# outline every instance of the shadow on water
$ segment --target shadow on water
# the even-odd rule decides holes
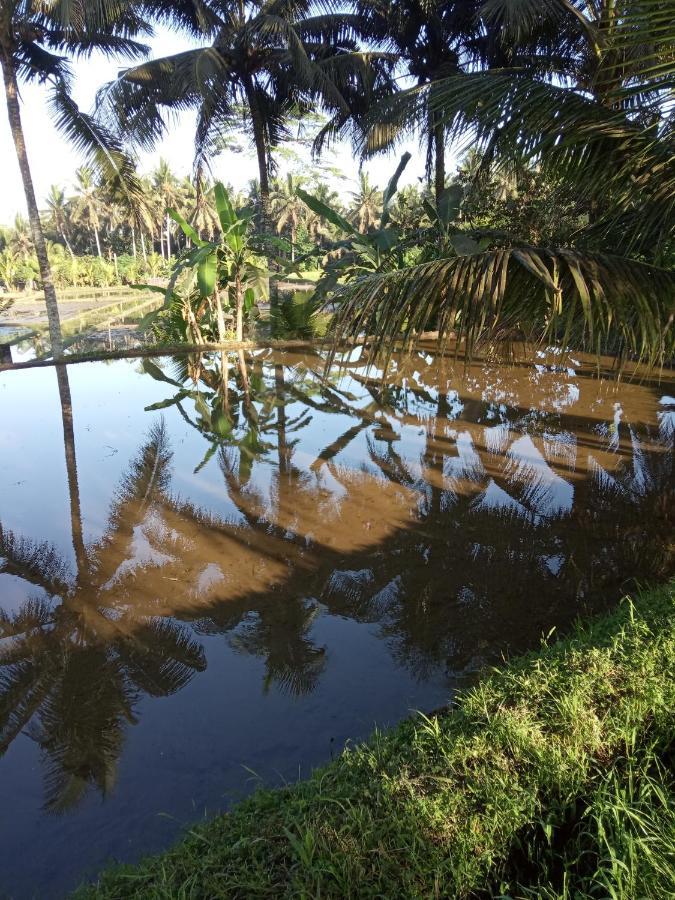
[[[384,387],[353,354],[341,375],[324,373],[320,356],[240,355],[143,362],[143,370],[171,395],[149,406],[147,433],[116,489],[101,538],[87,544],[83,528],[72,403],[66,367],[56,368],[62,416],[74,568],[52,547],[0,527],[0,570],[24,584],[25,601],[13,612],[0,610],[0,755],[24,734],[39,748],[43,772],[43,805],[47,813],[72,813],[89,792],[111,793],[129,727],[140,722],[142,700],[178,694],[208,666],[204,640],[223,637],[230,652],[263,662],[263,691],[274,689],[303,703],[328,673],[331,647],[316,636],[316,623],[324,614],[374,626],[396,664],[422,683],[442,670],[450,689],[502,654],[536,645],[541,636],[613,601],[637,581],[660,577],[672,570],[673,410],[666,402],[651,422],[644,422],[645,388],[587,379],[580,399],[578,372],[543,365],[515,370],[489,365],[457,376],[449,363],[421,353],[400,361],[394,382]],[[180,496],[175,489],[170,416],[178,416],[202,442],[194,473],[216,469],[233,511],[225,517]],[[326,438],[317,451],[307,452],[309,430]]]

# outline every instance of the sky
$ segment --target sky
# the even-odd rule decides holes
[[[28,151],[38,202],[42,209],[51,184],[65,187],[68,195],[71,191],[76,169],[83,161],[57,132],[49,116],[47,105],[47,90],[39,85],[21,85],[22,117]],[[18,212],[25,215],[26,209],[22,183],[7,119],[4,97],[0,91],[0,161],[2,165],[2,189],[0,193],[0,224],[11,224]],[[138,169],[143,173],[150,172],[161,158],[166,159],[178,176],[190,174],[192,168],[194,119],[191,114],[183,114],[172,126],[169,132],[155,152],[141,155]],[[82,110],[92,111],[97,90],[117,75],[121,63],[100,56],[73,64],[74,78],[73,97]],[[386,157],[378,157],[364,165],[374,184],[383,188],[393,173],[400,154],[409,149],[413,156],[400,185],[412,183],[424,176],[424,154],[413,139]],[[237,189],[246,187],[250,180],[257,177],[257,164],[253,148],[247,148],[242,152],[224,152],[212,162],[213,175]],[[359,166],[350,146],[341,145],[332,153],[322,157],[322,164],[339,168],[348,177],[335,180],[332,186],[348,198],[348,192],[356,188]],[[185,49],[189,46],[184,38],[169,31],[159,30],[151,42],[151,57],[161,56]],[[297,167],[297,163],[281,159],[279,163],[280,174]]]

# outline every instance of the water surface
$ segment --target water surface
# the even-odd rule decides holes
[[[386,388],[356,352],[326,378],[321,357],[271,353],[84,364],[0,373],[0,820],[0,897],[60,897],[112,858],[127,861],[169,845],[185,826],[226,808],[260,784],[300,778],[353,741],[414,711],[435,709],[500,655],[537,645],[542,635],[614,602],[637,581],[672,572],[674,388],[672,380],[629,383],[598,377],[593,365],[577,359],[561,364],[554,354],[512,367],[484,361],[467,368],[426,350],[398,362]]]

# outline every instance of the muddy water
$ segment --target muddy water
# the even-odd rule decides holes
[[[541,635],[614,602],[632,583],[672,571],[674,382],[616,383],[579,358],[561,364],[555,355],[510,367],[485,362],[466,368],[426,350],[398,363],[386,388],[356,353],[326,379],[318,356],[271,355],[120,361],[0,374],[0,897],[61,896],[111,859],[130,861],[166,846],[188,825],[227,807],[257,786],[301,777],[354,740],[415,710],[436,709],[500,654],[537,645]]]

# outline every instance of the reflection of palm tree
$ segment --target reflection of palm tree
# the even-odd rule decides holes
[[[421,675],[440,664],[456,670],[472,666],[482,642],[501,648],[506,638],[523,645],[578,614],[582,603],[595,604],[625,578],[665,570],[666,558],[656,559],[668,527],[649,512],[656,497],[667,490],[669,476],[658,447],[664,440],[647,436],[646,453],[655,462],[640,502],[600,503],[588,492],[605,488],[585,475],[587,451],[607,463],[604,436],[591,434],[566,413],[564,384],[528,383],[533,405],[521,408],[514,393],[506,405],[495,401],[506,385],[490,374],[490,389],[449,391],[449,374],[421,356],[401,367],[401,384],[383,385],[359,372],[357,364],[349,371],[359,397],[312,369],[313,359],[256,355],[245,379],[234,373],[230,382],[232,431],[216,443],[218,461],[230,499],[238,511],[238,523],[219,522],[185,507],[168,513],[167,527],[189,540],[187,523],[191,515],[200,538],[192,533],[191,558],[197,553],[201,565],[216,557],[224,570],[221,585],[210,590],[194,628],[209,633],[234,632],[236,648],[264,656],[269,677],[290,685],[287,671],[323,664],[302,623],[313,607],[305,598],[318,598],[330,613],[380,624],[397,658]],[[356,421],[307,463],[295,453],[296,429],[303,428],[308,415],[340,414]],[[339,465],[340,454],[364,432],[367,460],[359,472]],[[240,445],[252,418],[264,432],[266,448],[253,460]],[[643,551],[638,559],[620,539],[639,523]],[[403,431],[425,434],[418,456],[411,458],[408,440],[397,440]],[[209,441],[215,438],[201,415],[192,422]],[[257,465],[271,469],[271,477],[252,477]],[[202,371],[202,384],[214,395],[216,384]],[[635,448],[621,441],[621,452],[637,460]],[[555,405],[544,404],[545,390],[553,390]],[[286,615],[293,638],[283,637]],[[597,541],[598,528],[614,530]],[[192,603],[180,615],[194,617]]]
[[[65,367],[57,368],[62,405],[76,575],[70,579],[66,565],[52,548],[39,546],[0,529],[1,570],[18,576],[40,591],[40,596],[26,602],[16,615],[0,614],[0,636],[4,639],[0,653],[0,754],[22,730],[38,743],[47,760],[44,803],[50,811],[61,811],[76,804],[92,784],[105,794],[110,789],[123,742],[125,724],[135,722],[133,709],[142,695],[165,696],[181,689],[205,664],[203,651],[184,628],[171,621],[134,615],[133,608],[116,606],[104,583],[113,564],[125,555],[136,523],[140,523],[150,501],[165,484],[169,457],[164,429],[156,426],[124,481],[111,513],[108,532],[99,545],[88,552],[83,542],[69,385]]]
[[[264,658],[266,671],[264,686],[266,692],[273,683],[294,696],[312,693],[325,667],[325,650],[316,646],[308,635],[319,610],[316,603],[299,598],[260,605],[246,616],[231,638],[230,644],[238,651]]]

